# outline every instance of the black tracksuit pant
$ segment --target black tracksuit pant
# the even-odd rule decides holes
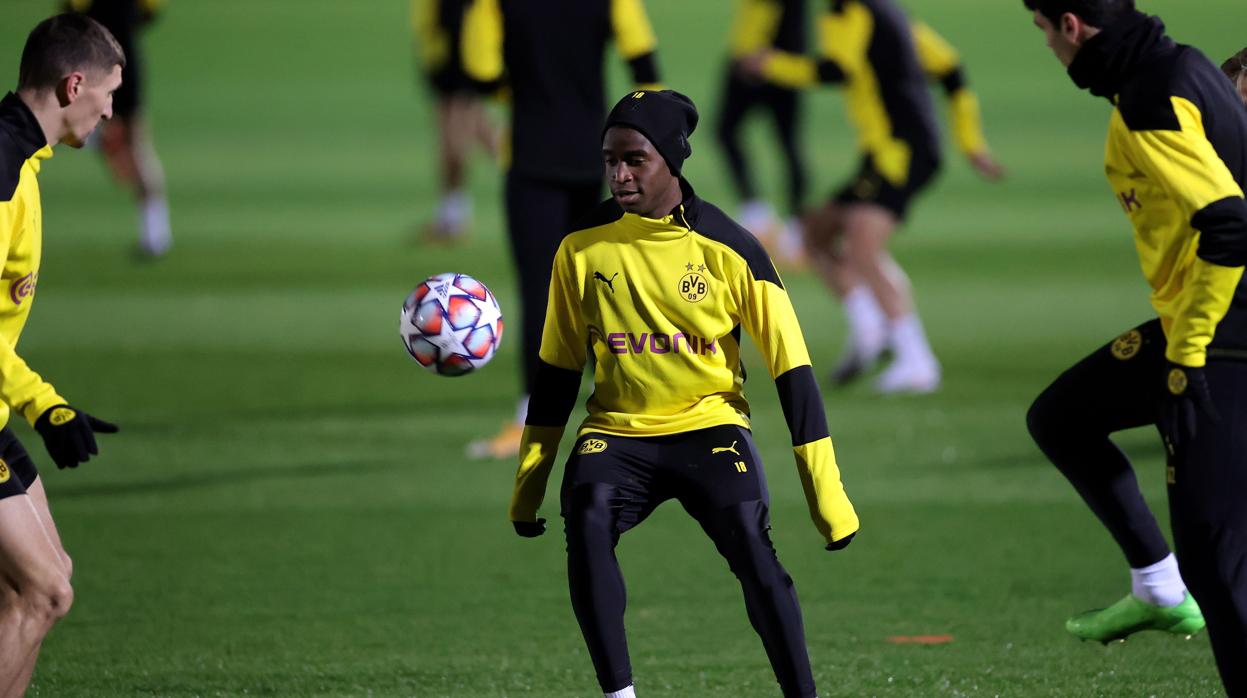
[[[617,691],[633,682],[624,628],[625,584],[614,551],[621,535],[647,518],[661,502],[674,498],[698,521],[741,584],[749,620],[761,639],[784,696],[808,698],[816,694],[806,647],[801,614],[793,581],[778,560],[769,535],[769,499],[762,464],[748,430],[735,426],[720,426],[670,436],[634,438],[589,433],[579,439],[566,468],[561,497],[568,548],[568,574],[572,602],[603,692]]]
[[[754,108],[762,108],[770,113],[783,154],[786,174],[789,213],[794,216],[801,212],[808,186],[808,178],[799,141],[800,119],[800,96],[798,91],[763,83],[751,83],[743,80],[729,67],[717,125],[717,138],[726,155],[732,180],[738,195],[743,200],[755,199],[758,194],[753,176],[747,164],[741,140],[743,121]]]
[[[1167,477],[1172,530],[1181,574],[1205,616],[1212,646],[1226,690],[1232,696],[1247,696],[1247,361],[1225,356],[1212,349],[1205,369],[1216,417],[1198,414],[1194,437],[1168,454]],[[1159,320],[1154,320],[1120,336],[1067,370],[1039,396],[1028,413],[1028,428],[1039,446],[1074,486],[1116,540],[1132,568],[1154,564],[1169,553],[1157,523],[1144,502],[1129,461],[1108,437],[1115,431],[1157,423],[1165,401],[1165,339]]]

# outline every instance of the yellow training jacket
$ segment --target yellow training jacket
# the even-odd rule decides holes
[[[1105,30],[1081,49],[1069,71],[1078,84],[1114,101],[1105,151],[1105,172],[1119,203],[1133,225],[1141,269],[1151,289],[1150,300],[1162,322],[1167,342],[1166,358],[1184,366],[1199,367],[1218,352],[1247,356],[1247,289],[1241,281],[1247,258],[1247,205],[1242,187],[1247,179],[1247,111],[1220,70],[1194,48],[1176,44],[1163,34],[1163,25],[1153,18],[1138,13]]]
[[[17,355],[16,346],[33,303],[41,260],[42,222],[40,193],[36,177],[42,161],[53,155],[32,112],[11,92],[0,101],[0,249],[4,254],[3,270],[0,276],[0,402],[0,427],[8,423],[11,409],[15,409],[32,424],[46,409],[67,402]]]
[[[743,392],[745,373],[740,360],[741,328],[753,338],[777,384],[813,521],[829,543],[855,533],[859,522],[842,486],[818,389],[795,313],[776,270],[756,239],[713,206],[699,200],[686,185],[686,200],[666,218],[652,219],[625,213],[612,200],[603,204],[590,221],[564,239],[556,255],[540,354],[542,371],[531,399],[510,515],[513,520],[534,521],[563,430],[575,400],[581,372],[591,351],[595,360],[595,388],[579,431],[639,437],[680,433],[721,425],[749,426],[749,407]]]
[[[795,88],[806,88],[822,84],[843,84],[848,115],[857,132],[859,148],[870,154],[882,173],[898,186],[905,182],[914,150],[929,153],[938,160],[939,140],[934,111],[926,86],[928,80],[940,81],[947,96],[955,143],[964,154],[971,155],[987,150],[977,98],[967,85],[956,50],[926,24],[912,21],[890,0],[832,0],[817,20],[818,57],[775,51],[763,66],[763,74],[772,83]]]

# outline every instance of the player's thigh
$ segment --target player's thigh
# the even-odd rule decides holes
[[[1152,320],[1125,332],[1096,350],[1062,373],[1037,399],[1032,409],[1033,418],[1050,418],[1071,425],[1109,432],[1153,424],[1159,413],[1166,341],[1159,320]]]
[[[866,202],[857,202],[845,206],[841,246],[842,256],[849,260],[863,264],[874,264],[879,262],[896,228],[898,220],[893,212],[886,208],[877,204]]]
[[[62,562],[67,576],[72,576],[72,561],[65,549],[51,512],[49,503],[43,483],[41,478],[36,478],[26,490],[45,530],[57,551]]]
[[[704,512],[719,510],[746,502],[769,502],[769,497],[763,465],[749,430],[735,425],[723,425],[684,434],[684,439],[663,456],[664,466],[675,484],[676,496],[684,507],[697,518]]]
[[[54,594],[69,581],[57,546],[52,540],[44,526],[39,514],[29,496],[22,494],[0,498],[0,577],[8,580],[19,590],[35,590]]]
[[[600,520],[607,516],[615,535],[621,534],[642,522],[667,497],[655,466],[653,445],[646,440],[590,432],[578,439],[566,464],[560,495],[561,514],[571,529],[587,520]]]

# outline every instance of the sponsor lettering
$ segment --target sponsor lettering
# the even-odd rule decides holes
[[[36,289],[37,281],[37,275],[34,271],[13,281],[10,287],[10,297],[15,305],[21,305],[24,299],[33,295]]]
[[[605,341],[611,352],[615,354],[642,354],[647,353],[656,354],[683,353],[703,355],[718,353],[717,339],[707,339],[683,333],[670,334],[645,332],[637,333],[616,332],[607,334]]]

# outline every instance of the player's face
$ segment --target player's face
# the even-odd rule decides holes
[[[113,113],[113,94],[121,86],[121,65],[114,65],[110,72],[96,71],[89,71],[71,74],[67,79],[65,90],[70,102],[66,110],[67,130],[60,141],[75,148],[81,148],[102,119],[111,118]]]
[[[603,154],[608,185],[614,198],[624,211],[655,218],[667,215],[668,211],[659,211],[674,185],[678,189],[678,179],[671,172],[666,162],[647,138],[634,129],[616,126],[608,129],[603,140]]]
[[[1035,25],[1044,32],[1048,47],[1062,64],[1068,68],[1077,52],[1080,45],[1074,43],[1070,27],[1066,25],[1077,20],[1074,15],[1067,13],[1061,17],[1061,27],[1056,26],[1036,9],[1033,14]],[[1076,29],[1073,34],[1077,34]]]
[[[1244,72],[1240,74],[1236,82],[1239,94],[1246,106],[1247,104],[1247,69]]]

